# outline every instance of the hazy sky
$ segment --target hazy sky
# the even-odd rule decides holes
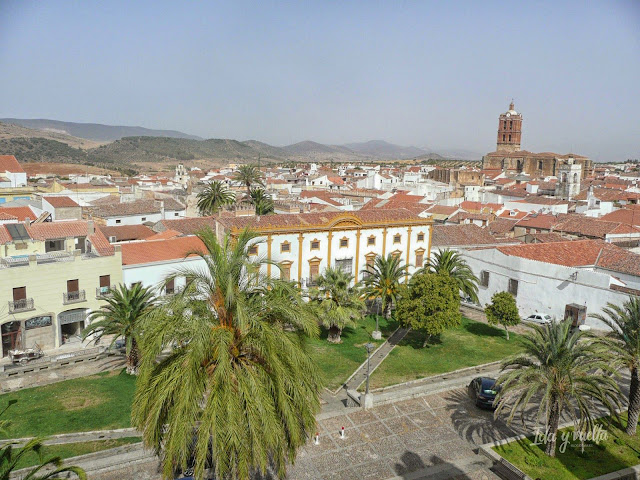
[[[506,110],[512,97],[524,116],[523,148],[535,151],[577,152],[600,160],[640,158],[640,0],[553,2],[426,1],[220,2],[148,1],[49,1],[0,0],[0,117],[41,118],[174,129],[206,137],[256,139],[279,145],[310,139],[329,144],[381,139],[400,144],[488,152],[495,148],[498,114]]]

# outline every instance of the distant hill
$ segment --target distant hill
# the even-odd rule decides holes
[[[343,146],[354,152],[376,158],[387,158],[400,159],[413,158],[427,153],[427,151],[416,147],[406,147],[392,144],[382,140],[372,140],[367,142],[346,144]]]
[[[291,155],[327,154],[353,154],[354,152],[345,147],[321,144],[319,143],[307,140],[283,147],[281,148]]]
[[[37,130],[24,127],[19,125],[0,122],[0,140],[16,138],[41,138],[48,139],[64,143],[74,148],[90,149],[98,146],[102,143],[94,141],[76,137],[51,131]]]
[[[74,148],[65,143],[50,139],[33,137],[34,138],[4,138],[0,139],[0,154],[9,155],[13,155],[17,158],[19,162],[44,162],[67,163],[84,163],[89,161],[89,157],[87,151],[79,148]]]
[[[5,118],[0,120],[1,122],[14,124],[33,129],[48,131],[69,135],[99,142],[111,142],[125,137],[136,136],[146,136],[193,139],[197,140],[202,138],[193,135],[189,135],[182,132],[171,130],[157,130],[134,126],[115,126],[99,124],[87,123],[66,122],[62,121],[45,119],[27,119]]]

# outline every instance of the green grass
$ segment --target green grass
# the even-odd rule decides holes
[[[118,447],[124,445],[141,442],[141,438],[137,437],[128,437],[124,438],[87,442],[44,446],[41,452],[43,460],[57,456],[63,459],[96,452]],[[41,464],[38,456],[35,452],[31,452],[19,460],[16,470]]]
[[[379,317],[379,326],[383,334],[383,340],[377,342],[371,338],[371,334],[375,329],[375,317],[369,315],[355,327],[343,330],[341,344],[332,344],[327,341],[327,331],[323,330],[319,339],[309,340],[309,353],[320,368],[325,384],[332,391],[340,387],[344,382],[366,359],[367,354],[364,345],[369,342],[379,345],[394,331],[396,325],[388,324],[384,317]]]
[[[622,425],[613,420],[609,425],[602,419],[603,430],[609,435],[607,439],[596,444],[592,442],[585,442],[584,454],[581,450],[579,438],[574,441],[571,434],[564,453],[557,451],[555,459],[544,454],[544,445],[531,445],[533,438],[528,438],[492,449],[515,465],[528,475],[534,479],[575,480],[587,479],[636,465],[640,463],[640,435],[631,437],[625,434],[626,414],[621,416]],[[558,434],[558,447],[562,442],[562,435]],[[563,432],[572,432],[574,428],[562,429]]]
[[[410,332],[390,354],[371,376],[371,388],[379,388],[429,376],[448,372],[467,367],[493,362],[522,351],[523,347],[520,336],[510,332],[510,341],[506,340],[504,329],[495,327],[463,317],[461,325],[442,334],[438,342],[430,344],[423,348],[424,334],[416,331]]]
[[[135,377],[128,375],[123,370],[102,373],[87,377],[69,380],[45,386],[27,389],[0,395],[0,408],[4,408],[10,400],[18,400],[5,413],[4,418],[11,422],[7,434],[3,438],[17,438],[33,436],[44,436],[72,432],[130,427],[131,405],[135,388]]]

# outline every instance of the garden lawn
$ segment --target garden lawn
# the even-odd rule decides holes
[[[367,354],[364,345],[369,342],[379,345],[395,330],[396,324],[388,323],[383,317],[379,317],[379,327],[384,335],[382,340],[376,341],[371,338],[371,334],[375,329],[375,317],[367,316],[364,320],[360,321],[356,327],[344,329],[342,333],[342,344],[332,344],[327,341],[327,330],[323,329],[319,338],[308,341],[308,351],[320,369],[326,387],[333,391],[340,387],[355,370],[366,360]]]
[[[128,438],[113,439],[79,443],[74,443],[58,445],[45,445],[42,450],[42,458],[47,459],[57,456],[63,459],[96,452],[118,447],[124,445],[141,442],[141,438],[137,437],[126,437]],[[40,463],[38,456],[35,452],[30,452],[19,461],[16,469],[25,468],[31,466],[39,465]]]
[[[45,436],[64,433],[130,427],[131,405],[133,399],[136,378],[127,374],[122,370],[101,373],[97,375],[64,381],[45,386],[27,389],[0,395],[0,410],[4,408],[10,400],[18,400],[7,411],[3,417],[11,422],[7,434],[0,438],[17,438],[35,436]]]
[[[563,480],[587,479],[636,465],[640,463],[640,435],[630,437],[624,433],[624,427],[614,421],[608,426],[604,420],[600,422],[609,438],[596,444],[592,442],[585,442],[584,454],[581,451],[579,438],[574,441],[571,434],[565,452],[561,454],[557,449],[555,458],[548,457],[544,452],[545,445],[531,445],[533,438],[529,438],[492,448],[493,450],[516,466],[532,478]],[[557,446],[562,443],[562,435],[559,431]],[[622,424],[626,426],[626,412],[621,418]],[[562,429],[562,432],[572,432],[574,428]]]
[[[510,332],[510,340],[506,340],[504,329],[495,327],[463,317],[460,326],[444,332],[438,341],[423,348],[424,333],[412,331],[393,349],[389,355],[371,376],[371,388],[383,387],[469,367],[497,361],[523,350],[521,336]]]

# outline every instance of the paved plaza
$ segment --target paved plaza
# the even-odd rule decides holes
[[[350,413],[340,414],[319,420],[319,445],[311,443],[301,449],[295,466],[290,468],[288,478],[304,480],[379,479],[443,479],[447,478],[477,480],[499,478],[488,469],[489,463],[485,458],[474,453],[474,446],[501,438],[506,438],[517,433],[500,422],[493,421],[492,412],[477,409],[463,388],[372,408],[368,410],[354,409]],[[345,426],[345,438],[340,438],[340,429]]]

